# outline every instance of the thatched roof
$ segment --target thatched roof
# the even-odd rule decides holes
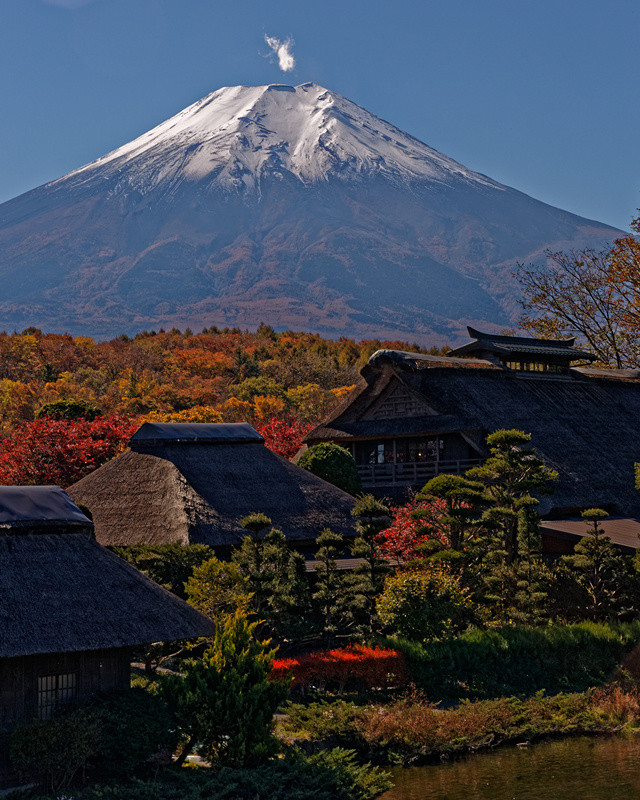
[[[10,657],[135,646],[158,641],[167,641],[213,634],[214,627],[212,622],[97,543],[93,538],[91,523],[58,487],[0,487],[0,507],[3,511],[5,525],[0,532],[0,657]],[[85,530],[68,532],[63,528],[71,508],[75,522],[83,524]],[[6,517],[9,504],[18,504],[18,517],[14,526]],[[24,526],[30,505],[38,507],[28,525]],[[38,515],[43,505],[49,510],[44,521]]]
[[[548,465],[558,470],[560,476],[553,495],[541,499],[542,513],[598,506],[624,516],[640,516],[640,494],[634,486],[634,463],[640,459],[640,380],[626,371],[582,369],[571,369],[567,375],[519,373],[486,362],[400,353],[391,357],[378,352],[362,370],[362,380],[349,398],[324,422],[305,437],[305,442],[334,441],[347,445],[354,440],[416,435],[423,432],[431,433],[459,431],[483,453],[483,443],[487,434],[502,428],[516,428],[532,434],[532,443]],[[395,381],[424,405],[424,413],[374,420],[369,411]]]
[[[244,532],[239,519],[253,512],[263,512],[291,541],[313,540],[326,527],[346,535],[355,533],[351,513],[354,501],[351,496],[273,453],[249,425],[239,425],[232,437],[216,437],[216,432],[233,426],[210,424],[206,437],[201,425],[197,438],[190,439],[186,430],[174,431],[181,425],[170,425],[170,432],[157,425],[151,441],[137,434],[131,440],[131,448],[69,488],[70,497],[91,509],[98,539],[102,544],[114,545],[182,543],[228,547],[239,543]]]

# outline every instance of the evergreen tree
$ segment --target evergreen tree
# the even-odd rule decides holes
[[[584,510],[581,515],[585,521],[589,535],[584,537],[575,547],[572,555],[565,557],[565,561],[577,572],[579,583],[585,591],[587,599],[587,611],[591,619],[598,621],[627,610],[632,580],[630,559],[622,554],[605,534],[599,522],[609,516],[604,510],[597,508]]]
[[[202,754],[212,762],[232,767],[254,766],[276,753],[278,745],[273,734],[273,715],[288,693],[288,684],[269,680],[275,650],[269,647],[269,642],[259,640],[256,636],[257,623],[248,621],[244,614],[239,611],[218,626],[213,644],[200,659],[184,662],[181,673],[167,676],[162,684],[167,701],[174,710],[177,725],[186,742],[176,762],[181,765],[197,743]]]
[[[416,497],[418,501],[432,503],[443,502],[446,511],[437,523],[447,531],[451,550],[461,552],[480,520],[481,508],[490,502],[485,493],[483,484],[458,475],[441,474],[429,480]],[[433,515],[430,511],[418,509],[411,515],[416,519],[433,519]],[[418,528],[418,533],[430,533],[432,529],[428,526]]]
[[[232,555],[232,560],[247,580],[249,589],[253,594],[250,608],[258,617],[265,621],[271,633],[281,639],[292,639],[303,635],[309,630],[310,600],[304,559],[302,555],[290,549],[282,532],[271,528],[271,519],[263,514],[252,514],[242,520],[241,525],[250,532]]]
[[[289,548],[284,535],[281,530],[273,529],[265,536],[263,552],[263,564],[266,593],[266,618],[271,629],[278,638],[287,640],[296,639],[308,633],[310,626],[310,597],[304,557],[299,553]]]
[[[316,541],[318,548],[315,554],[317,564],[315,572],[316,579],[314,592],[312,597],[318,611],[327,648],[332,646],[339,631],[344,632],[353,621],[352,593],[344,572],[337,568],[337,559],[343,551],[345,544],[342,536],[326,529],[321,532]]]
[[[244,537],[241,546],[232,552],[232,560],[248,580],[250,589],[253,593],[251,608],[258,616],[263,616],[266,611],[266,606],[269,590],[267,585],[268,578],[263,569],[264,552],[264,539],[271,526],[271,519],[262,513],[253,513],[241,519],[241,526],[250,533]]]
[[[530,494],[549,492],[549,483],[559,477],[555,471],[548,468],[529,445],[532,435],[516,430],[500,430],[486,437],[491,455],[483,465],[467,470],[466,477],[482,484],[491,500],[491,506],[483,513],[483,524],[494,540],[494,547],[503,553],[506,562],[512,564],[518,560],[521,540],[522,521],[538,501]]]
[[[369,494],[360,497],[353,508],[352,513],[356,520],[356,528],[358,535],[351,548],[352,554],[363,561],[353,571],[351,578],[354,610],[359,606],[362,610],[362,624],[365,630],[373,632],[376,616],[376,598],[383,589],[385,576],[390,570],[390,566],[381,555],[378,539],[379,534],[387,528],[391,521],[390,511],[384,503]]]

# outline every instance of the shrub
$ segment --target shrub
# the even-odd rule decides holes
[[[159,697],[141,688],[133,688],[112,694],[94,705],[99,715],[99,734],[100,738],[99,757],[95,762],[102,771],[121,776],[130,776],[138,770],[155,754],[164,749],[172,751],[176,744],[176,737],[171,733],[172,719],[167,704]]]
[[[442,568],[434,568],[428,571],[416,571],[396,573],[387,579],[383,593],[379,597],[377,603],[378,616],[385,627],[394,634],[410,640],[419,641],[426,641],[461,631],[469,624],[473,617],[471,600],[468,591],[462,588],[455,577]]]
[[[454,755],[523,740],[532,741],[550,736],[613,733],[626,726],[635,728],[640,720],[640,698],[637,690],[625,691],[616,685],[579,694],[560,694],[549,697],[539,693],[529,699],[505,698],[463,703],[448,709],[435,706],[418,695],[409,696],[386,705],[370,704],[363,706],[341,702],[291,706],[282,727],[289,736],[354,748],[364,756],[388,763],[436,762]]]
[[[12,732],[9,742],[10,757],[13,765],[26,780],[43,782],[47,788],[55,792],[62,790],[70,786],[79,772],[84,770],[93,756],[97,753],[100,744],[99,723],[98,715],[91,710],[81,709],[50,720],[40,720],[20,725]]]
[[[336,748],[307,757],[295,750],[286,757],[252,769],[233,769],[225,766],[215,773],[208,770],[192,770],[166,771],[154,780],[136,780],[120,785],[96,786],[84,790],[76,797],[81,800],[174,800],[270,800],[372,800],[392,785],[387,774],[374,767],[358,764],[353,752]]]
[[[304,452],[298,461],[298,465],[326,481],[342,489],[350,494],[355,495],[362,491],[362,487],[354,458],[346,449],[335,444],[329,442],[314,445]]]
[[[53,402],[46,403],[39,408],[35,415],[35,419],[74,420],[82,419],[88,421],[93,421],[102,414],[101,410],[86,400],[76,399],[61,399]]]
[[[342,690],[348,685],[354,688],[389,688],[405,684],[407,680],[407,673],[403,657],[398,651],[360,645],[353,645],[346,648],[321,651],[301,656],[297,658],[277,659],[273,661],[272,678],[279,679],[288,675],[293,676],[293,685],[301,687],[318,686],[332,686]]]
[[[549,692],[580,691],[604,683],[615,671],[624,658],[640,641],[640,622],[618,624],[585,623],[534,628],[513,626],[489,631],[472,631],[455,638],[423,644],[413,643],[399,639],[390,639],[389,643],[404,654],[411,679],[432,699],[485,698],[507,695],[530,695],[542,689]]]

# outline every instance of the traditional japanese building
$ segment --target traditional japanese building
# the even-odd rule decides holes
[[[350,495],[272,452],[265,446],[263,438],[247,423],[214,424],[144,423],[130,440],[130,449],[107,463],[68,489],[70,496],[90,509],[94,520],[97,540],[105,545],[162,544],[208,544],[224,555],[233,546],[239,544],[246,533],[241,525],[241,518],[255,512],[265,513],[290,541],[301,547],[312,543],[325,527],[350,537],[355,533],[351,510],[355,500]]]
[[[599,506],[622,516],[640,516],[640,494],[634,486],[634,463],[640,459],[640,370],[613,370],[592,368],[593,355],[576,348],[573,339],[559,341],[487,334],[468,328],[472,341],[442,357],[390,350],[376,351],[361,371],[362,379],[350,397],[326,420],[304,438],[307,445],[332,440],[352,450],[364,487],[380,494],[397,497],[421,486],[437,473],[462,473],[487,458],[486,435],[501,428],[519,429],[532,434],[532,442],[542,459],[560,475],[553,495],[541,499],[541,513],[553,516],[569,516],[586,507]]]
[[[0,788],[15,779],[8,760],[7,737],[16,724],[31,719],[49,719],[62,704],[81,701],[94,693],[127,688],[130,684],[131,648],[151,643],[211,635],[216,629],[210,620],[150,580],[95,541],[92,523],[58,486],[31,486],[27,487],[0,487]]]

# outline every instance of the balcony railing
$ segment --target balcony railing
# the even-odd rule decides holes
[[[358,470],[363,488],[378,487],[407,486],[422,486],[430,479],[441,473],[452,474],[462,474],[472,467],[483,463],[483,459],[465,459],[467,460],[425,462],[358,465]]]

